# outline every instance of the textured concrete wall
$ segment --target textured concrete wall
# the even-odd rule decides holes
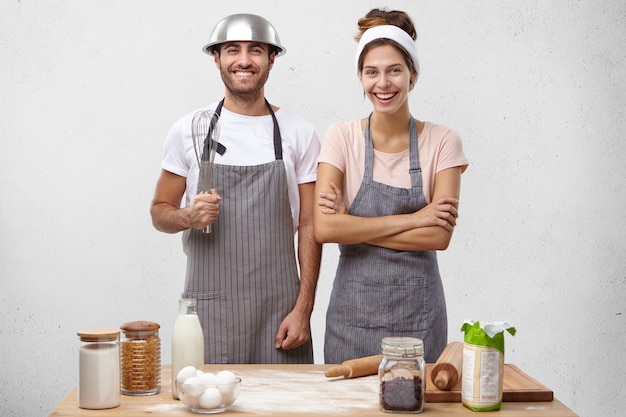
[[[518,336],[507,338],[507,359],[554,390],[556,397],[583,417],[618,416],[626,365],[618,346],[625,332],[626,273],[625,171],[626,91],[623,80],[626,51],[626,8],[620,0],[588,1],[389,1],[251,1],[227,2],[191,1],[5,1],[0,2],[0,335],[0,415],[44,416],[77,384],[77,330],[89,327],[116,327],[126,321],[142,319],[160,322],[164,363],[169,363],[171,333],[184,278],[184,261],[179,236],[160,234],[151,227],[148,209],[158,174],[162,142],[171,124],[183,113],[222,96],[223,88],[212,61],[200,50],[217,18],[243,11],[263,14],[273,22],[289,52],[277,60],[267,87],[268,100],[300,112],[315,124],[321,138],[331,121],[365,116],[370,110],[353,71],[356,20],[372,7],[385,5],[410,12],[418,28],[422,74],[410,98],[413,116],[453,127],[461,134],[471,166],[463,176],[461,214],[451,247],[439,256],[447,297],[451,340],[461,340],[460,326],[465,319],[486,321],[507,320],[518,328]],[[326,246],[313,324],[317,362],[321,362],[325,310],[338,256],[335,245]]]

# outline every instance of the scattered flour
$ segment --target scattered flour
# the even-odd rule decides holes
[[[316,413],[341,414],[350,410],[361,409],[378,410],[378,379],[377,375],[346,380],[342,378],[336,379],[325,378],[323,371],[314,371],[284,372],[273,370],[260,369],[247,372],[243,377],[240,395],[228,410],[252,413],[260,415],[276,415],[283,410],[290,413]]]
[[[184,411],[186,410],[186,407],[181,403],[178,402],[174,404],[159,404],[147,407],[146,406],[145,413],[154,413],[160,415],[163,413],[171,412],[172,410],[176,410],[178,409]]]

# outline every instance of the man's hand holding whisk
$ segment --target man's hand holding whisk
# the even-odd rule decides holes
[[[219,214],[219,204],[221,197],[217,192],[215,188],[212,188],[210,193],[200,193],[196,195],[191,206],[190,221],[191,227],[202,230],[207,226],[215,222]]]

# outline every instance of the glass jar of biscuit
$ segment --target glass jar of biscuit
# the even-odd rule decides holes
[[[122,394],[134,396],[153,395],[159,393],[161,386],[161,351],[159,333],[160,324],[147,321],[133,321],[121,325],[122,337],[120,344],[120,356],[121,378],[120,389]]]

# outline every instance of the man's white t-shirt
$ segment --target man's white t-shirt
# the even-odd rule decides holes
[[[320,149],[320,142],[312,124],[296,114],[284,108],[280,108],[275,113],[282,139],[283,159],[285,165],[294,229],[294,234],[297,229],[299,220],[300,203],[298,185],[316,181],[317,169],[317,160]],[[222,108],[219,120],[219,141],[226,149],[223,155],[216,154],[214,164],[248,166],[264,164],[275,160],[273,140],[274,125],[271,115],[261,116],[247,116],[234,113]],[[189,113],[178,120],[167,134],[163,150],[162,169],[186,178],[186,190],[182,207],[188,207],[197,193],[199,171],[191,133],[191,120],[198,111],[215,110],[217,102]],[[218,194],[228,192],[216,186]]]

